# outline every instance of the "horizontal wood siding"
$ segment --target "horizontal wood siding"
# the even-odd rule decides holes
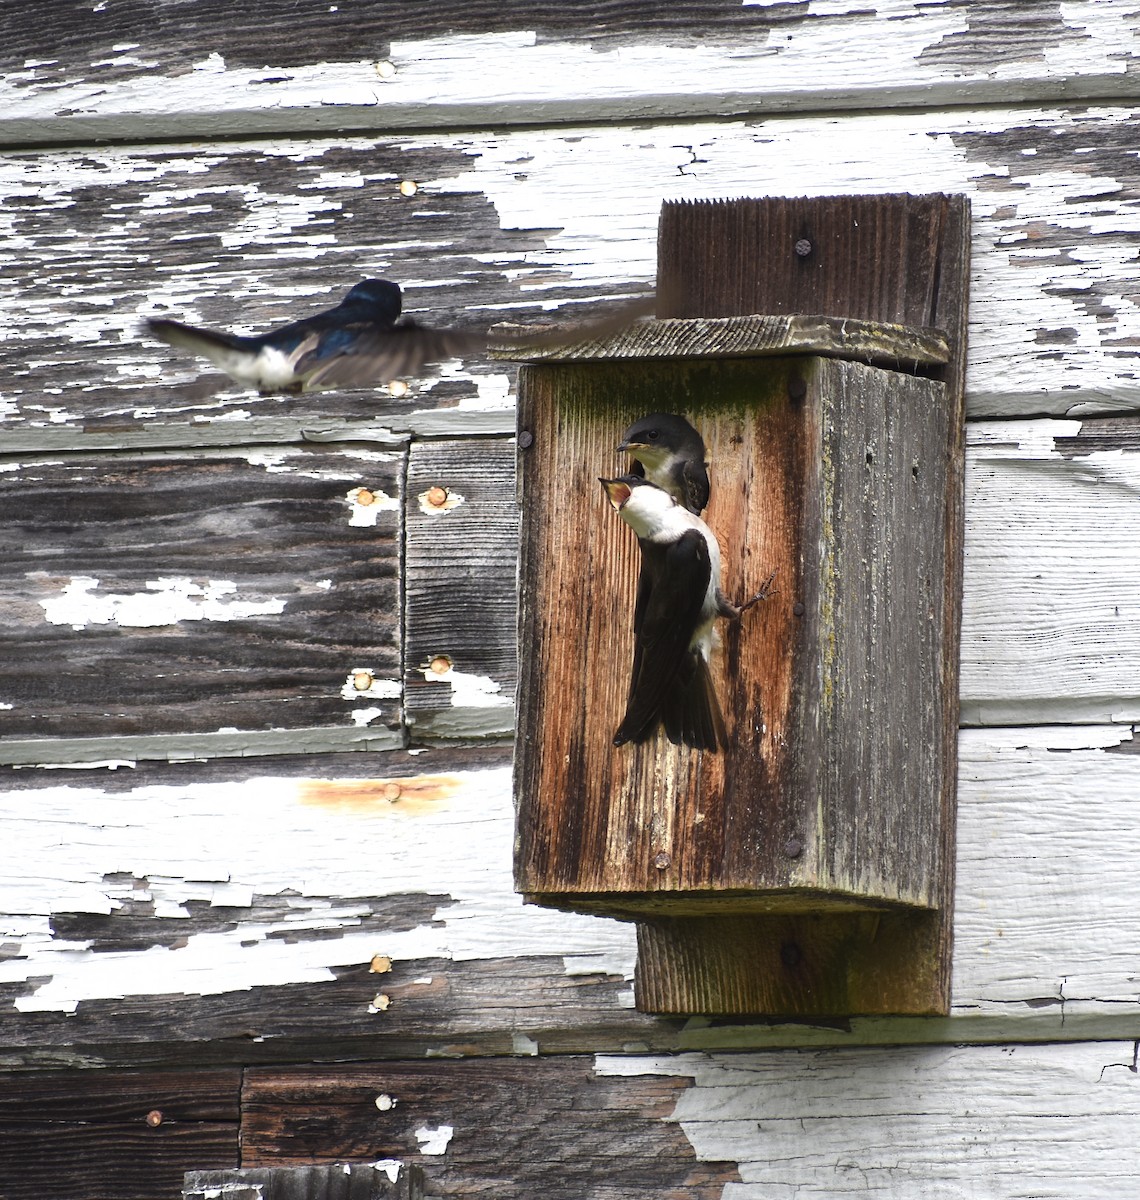
[[[403,454],[398,451],[330,447],[248,448],[210,455],[162,454],[106,457],[81,455],[8,461],[0,476],[0,569],[11,608],[2,636],[4,666],[0,688],[0,739],[107,736],[352,725],[353,721],[397,726],[400,721],[400,526]],[[368,671],[367,687],[353,686],[353,672]]]
[[[409,457],[406,512],[405,707],[413,738],[508,735],[513,731],[516,654],[518,504],[516,496],[514,439],[469,438],[413,443]]]
[[[107,0],[8,3],[0,59],[0,577],[4,614],[0,789],[0,1194],[13,1200],[150,1200],[175,1196],[183,1169],[402,1159],[424,1166],[428,1194],[733,1200],[865,1196],[1118,1199],[1134,1188],[1137,1091],[1136,872],[1140,639],[1135,542],[1140,459],[1137,32],[1136,0],[816,0],[806,3],[404,4],[394,0],[272,0],[256,7]],[[634,926],[527,907],[512,890],[512,754],[515,366],[476,358],[437,365],[399,389],[260,398],[140,332],[155,314],[248,333],[324,309],[366,275],[399,280],[410,317],[439,326],[577,320],[653,290],[662,200],[900,192],[966,194],[973,206],[955,951],[950,1015],[794,1024],[654,1018],[634,1009]],[[419,498],[436,486],[454,503],[429,512]]]
[[[51,1072],[0,1076],[0,1193],[8,1200],[61,1200],[65,1197],[100,1197],[104,1200],[145,1200],[177,1197],[185,1170],[195,1166],[233,1166],[238,1162],[240,1070],[128,1071]]]

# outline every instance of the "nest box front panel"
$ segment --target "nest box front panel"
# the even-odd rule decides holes
[[[520,425],[531,437],[520,453],[520,487],[524,497],[520,629],[517,886],[538,902],[623,915],[842,910],[897,904],[927,907],[934,903],[929,848],[937,843],[938,743],[921,722],[938,719],[938,675],[931,621],[940,628],[945,426],[935,411],[942,385],[853,363],[790,357],[764,360],[574,363],[525,367],[520,382]],[[712,488],[705,521],[720,543],[723,592],[738,606],[774,573],[772,594],[734,621],[719,620],[710,669],[727,730],[728,748],[716,753],[672,744],[661,730],[642,744],[613,745],[629,692],[640,554],[634,533],[611,509],[598,479],[621,474],[628,466],[616,449],[626,426],[653,411],[685,415],[705,438]],[[884,512],[918,524],[906,536],[923,544],[902,551],[876,531]],[[917,706],[922,713],[914,742],[901,740],[879,723]],[[910,491],[901,493],[887,478],[905,458]],[[921,419],[898,420],[899,386]],[[904,666],[903,677],[886,687],[884,672],[891,661]],[[868,634],[867,621],[886,615],[881,631]],[[898,788],[915,790],[900,804]]]

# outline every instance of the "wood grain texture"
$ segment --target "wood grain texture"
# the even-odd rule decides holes
[[[511,734],[514,724],[516,596],[518,517],[515,481],[515,446],[512,439],[467,439],[413,443],[409,454],[405,519],[405,709],[414,739]]]
[[[194,1166],[233,1166],[238,1162],[240,1070],[219,1070],[127,1072],[121,1071],[51,1072],[0,1076],[0,1193],[11,1200],[72,1200],[76,1196],[96,1196],[109,1200],[142,1200],[177,1195],[184,1171]]]
[[[703,910],[702,892],[720,909],[804,908],[798,890],[847,907],[890,901],[929,906],[936,903],[938,866],[925,852],[938,833],[942,790],[937,731],[945,714],[940,648],[927,617],[941,623],[943,559],[944,490],[948,415],[942,385],[861,366],[814,359],[778,359],[767,370],[743,365],[526,368],[520,420],[535,442],[523,455],[522,642],[529,658],[520,705],[518,885],[535,899],[622,913]],[[706,521],[721,540],[726,594],[742,599],[776,569],[779,593],[736,627],[727,624],[713,673],[729,729],[730,747],[722,756],[699,755],[656,740],[614,751],[611,740],[624,708],[632,650],[632,613],[637,557],[632,537],[590,488],[631,420],[653,409],[688,413],[705,436],[714,485]],[[867,721],[877,731],[918,726],[923,734],[905,742],[861,735]],[[806,395],[791,388],[792,376],[802,379]]]
[[[409,1167],[397,1159],[370,1164],[338,1164],[284,1168],[249,1168],[218,1171],[189,1171],[185,1176],[182,1192],[183,1200],[423,1200],[423,1171],[417,1166]]]
[[[951,1017],[775,1023],[744,1018],[682,1021],[641,1015],[631,1007],[636,935],[632,925],[525,906],[511,893],[510,858],[514,818],[510,774],[501,752],[440,750],[368,756],[376,775],[361,778],[361,755],[141,765],[112,772],[8,771],[0,801],[2,848],[0,1000],[4,1031],[2,1067],[287,1062],[299,1059],[620,1052],[639,1045],[661,1052],[765,1046],[1132,1038],[1140,1008],[1133,953],[1137,887],[1130,857],[1140,765],[1127,727],[1052,726],[1017,730],[969,730],[962,732],[954,980]],[[372,970],[376,955],[390,959],[389,970]]]
[[[9,738],[41,738],[352,725],[354,704],[382,725],[400,722],[399,518],[403,457],[399,452],[329,448],[246,451],[108,458],[82,456],[9,462],[0,479],[3,494],[0,539],[11,613],[3,634],[5,663],[0,730]],[[344,688],[356,668],[368,669],[374,681],[362,692]]]
[[[395,1157],[422,1165],[428,1194],[445,1196],[550,1197],[554,1200],[575,1200],[587,1194],[634,1198],[679,1195],[718,1200],[725,1184],[739,1179],[730,1163],[697,1163],[682,1130],[668,1119],[687,1082],[662,1077],[598,1078],[588,1058],[369,1064],[289,1069],[248,1070],[243,1095],[243,1163],[249,1165]]]
[[[725,1193],[754,1200],[771,1197],[845,1200],[849,1197],[969,1197],[1113,1200],[1134,1188],[1133,1139],[1140,1103],[1135,1042],[1124,1040],[1075,1046],[901,1047],[871,1050],[599,1060],[598,1073],[639,1076],[645,1069],[671,1077],[691,1070],[692,1085],[681,1094],[670,1119],[679,1123],[703,1163],[736,1162],[742,1182]]]
[[[427,14],[389,0],[347,7],[275,0],[256,13],[237,14],[216,0],[158,15],[137,0],[97,11],[69,2],[60,9],[59,28],[44,29],[31,0],[22,0],[8,15],[12,35],[5,58],[2,137],[10,143],[178,136],[192,138],[250,133],[529,123],[938,105],[1134,95],[1134,10],[1126,0],[1076,0],[1059,8],[1046,0],[942,0],[929,4],[735,4],[728,0],[641,4],[620,0],[580,5],[442,4]]]
[[[493,327],[492,357],[530,362],[585,361],[634,358],[681,359],[768,357],[792,353],[812,353],[906,370],[945,364],[950,354],[945,335],[940,331],[835,317],[790,315],[782,316],[740,316],[642,321],[604,337],[579,340],[570,335],[560,339],[558,326],[550,326],[549,340],[536,345],[534,328],[504,324]]]
[[[280,400],[255,398],[137,333],[143,316],[159,312],[224,328],[262,330],[325,306],[364,274],[387,275],[408,285],[408,311],[426,322],[568,319],[652,284],[660,200],[755,194],[759,178],[770,195],[941,189],[969,194],[975,211],[968,398],[971,415],[1092,414],[1140,408],[1131,362],[1140,316],[1131,298],[1140,283],[1132,248],[1137,221],[1127,199],[1137,180],[1135,108],[1086,109],[991,110],[703,123],[366,138],[70,150],[8,155],[0,164],[9,287],[0,301],[0,315],[12,331],[0,350],[6,381],[0,425],[7,448],[46,449],[217,439],[222,428],[230,441],[369,434],[431,427],[431,435],[510,430],[512,368],[497,364],[458,364],[416,385],[405,400],[357,391]],[[399,194],[403,179],[419,181],[415,197]]]
[[[952,891],[961,538],[962,381],[969,205],[944,197],[857,197],[664,205],[659,248],[658,305],[666,315],[703,318],[773,310],[949,328],[954,360],[945,372],[953,388],[843,362],[777,360],[771,378],[731,379],[706,372],[699,408],[715,485],[708,517],[728,562],[765,549],[794,604],[781,630],[765,630],[776,652],[758,656],[749,641],[728,642],[729,669],[717,678],[729,717],[730,744],[722,760],[667,747],[662,733],[647,746],[613,752],[605,714],[622,708],[623,688],[610,651],[628,631],[632,594],[604,549],[595,562],[578,529],[560,531],[615,430],[599,399],[604,386],[646,409],[692,412],[655,372],[630,393],[627,368],[611,373],[528,369],[521,378],[520,423],[555,444],[532,458],[523,477],[524,517],[520,638],[540,664],[520,697],[518,887],[539,903],[658,918],[640,937],[637,1002],[651,1011],[809,1013],[945,1011],[949,1003],[949,918],[917,917],[914,930],[851,918],[827,923],[718,920],[744,912],[823,913],[893,902],[949,913]],[[676,953],[670,953],[668,916],[681,916]],[[720,472],[743,456],[748,468],[724,478]],[[627,598],[616,610],[598,603],[613,594]]]

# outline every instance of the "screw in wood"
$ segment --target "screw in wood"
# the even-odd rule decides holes
[[[793,604],[793,612],[795,616],[799,617],[804,615],[805,609],[803,602],[798,601]]]
[[[353,672],[352,679],[352,683],[354,690],[363,692],[368,690],[372,685],[374,680],[371,672],[362,669]]]
[[[807,390],[807,384],[805,379],[800,374],[794,374],[789,378],[787,387],[789,399],[794,402],[799,403],[805,398]]]
[[[804,237],[797,240],[794,245],[794,249],[797,256],[801,258],[807,258],[813,253],[814,247],[812,241],[808,238]]]
[[[427,489],[425,496],[426,502],[431,506],[437,508],[441,508],[445,506],[448,499],[448,490],[444,487],[434,485]]]
[[[534,440],[533,434],[527,430],[523,430],[518,433],[517,443],[520,449],[529,449]]]
[[[801,855],[803,848],[802,842],[797,837],[792,837],[784,844],[784,853],[791,858],[797,858]]]
[[[666,870],[671,864],[671,857],[667,852],[661,851],[655,856],[654,865],[658,870]]]
[[[164,1117],[162,1111],[155,1109],[148,1112],[145,1119],[148,1126],[152,1128],[157,1128],[163,1123]]]
[[[780,950],[780,958],[783,965],[790,968],[797,966],[802,961],[802,953],[800,948],[796,942],[790,941],[782,943]]]

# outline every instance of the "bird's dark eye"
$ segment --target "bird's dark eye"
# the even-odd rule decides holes
[[[659,432],[655,429],[648,431],[647,438],[650,441],[656,440],[659,436]]]

